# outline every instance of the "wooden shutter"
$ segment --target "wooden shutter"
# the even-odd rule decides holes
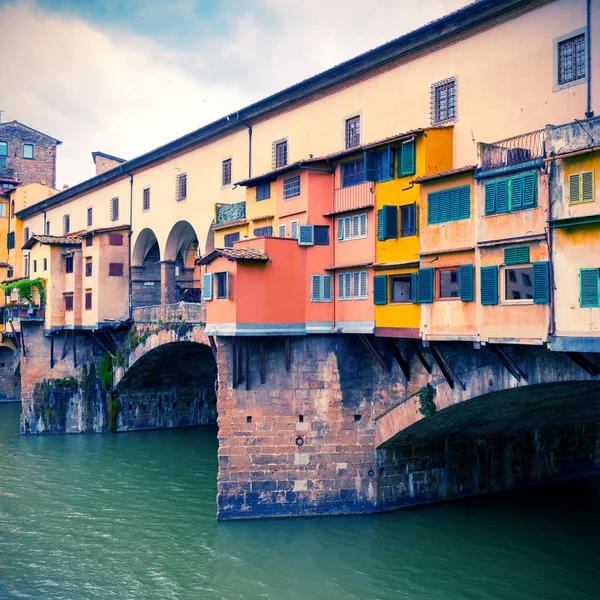
[[[387,275],[377,275],[373,277],[373,289],[374,305],[386,305],[388,302],[388,285],[387,281],[388,279]]]
[[[600,307],[600,295],[599,274],[600,272],[598,268],[588,268],[584,269],[580,269],[580,307]]]
[[[358,215],[359,219],[359,235],[362,239],[362,237],[367,237],[367,214],[365,213],[361,213],[363,214]]]
[[[385,236],[386,226],[386,214],[383,208],[377,211],[377,237],[378,241],[383,241],[387,238]]]
[[[458,220],[460,217],[460,193],[459,188],[454,188],[449,190],[448,191],[448,214],[449,212],[448,220]]]
[[[362,215],[355,215],[351,217],[352,223],[352,237],[354,238],[358,238],[360,234],[360,216]]]
[[[368,271],[360,271],[359,274],[360,281],[359,292],[359,299],[368,299]]]
[[[428,194],[428,224],[435,224],[439,223],[439,192],[432,192]]]
[[[473,289],[473,266],[470,264],[460,265],[460,295],[461,301],[467,302],[471,302],[474,298]]]
[[[484,203],[485,207],[485,215],[496,213],[496,182],[486,182],[484,188],[485,199]]]
[[[549,263],[546,261],[541,261],[532,263],[533,269],[533,295],[534,303],[539,304],[548,304],[550,300],[549,269]]]
[[[521,247],[517,247],[507,248],[504,251],[504,262],[506,265],[523,264],[530,262],[530,250],[528,246]]]
[[[524,189],[524,181],[523,176],[517,176],[512,178],[511,183],[511,210],[518,210],[524,207],[523,199]]]
[[[398,166],[398,175],[401,176],[413,175],[415,172],[415,140],[402,143],[400,147]]]
[[[343,300],[346,298],[344,297],[345,291],[345,286],[344,284],[345,280],[344,273],[338,273],[338,300]]]
[[[505,179],[496,181],[496,213],[504,213],[509,211],[509,202],[508,183],[508,179]]]
[[[338,241],[342,241],[344,238],[344,219],[342,218],[338,218],[337,221],[337,232],[336,236]]]
[[[418,273],[414,272],[410,275],[411,279],[411,283],[410,298],[412,303],[416,303],[417,301],[417,287],[418,283],[417,274]]]
[[[213,299],[213,273],[205,273],[203,276],[202,299],[206,301],[209,301]]]
[[[299,228],[298,244],[301,245],[310,246],[314,245],[314,229],[313,225],[300,225]]]
[[[290,237],[294,239],[298,239],[298,222],[297,220],[293,220],[290,224]]]
[[[522,176],[523,180],[523,208],[529,208],[537,206],[537,173],[530,173]]]
[[[470,219],[470,185],[459,187],[459,219]]]
[[[385,239],[394,239],[398,237],[398,206],[385,205],[383,208],[386,213],[385,224]]]
[[[364,172],[364,177],[365,181],[371,181],[373,182],[377,180],[377,155],[375,151],[364,151],[364,164],[363,168]]]
[[[324,275],[320,277],[322,282],[321,297],[323,302],[332,302],[332,275]]]
[[[123,263],[109,263],[109,276],[123,276],[124,269],[123,268]]]
[[[450,213],[449,200],[449,190],[444,190],[439,192],[438,193],[439,217],[439,223],[448,222]]]
[[[498,266],[486,266],[480,269],[481,302],[482,305],[498,305]]]
[[[429,268],[418,269],[418,303],[432,303],[434,300],[434,269]]]
[[[390,180],[394,178],[394,149],[389,145],[381,152],[382,156],[382,181]]]
[[[225,274],[225,294],[224,298],[227,299],[229,299],[229,282],[230,284],[229,277],[229,271],[226,271]]]
[[[576,203],[581,201],[581,195],[580,174],[573,174],[569,176],[569,203]]]
[[[581,174],[582,187],[582,202],[595,201],[594,186],[594,171],[589,171]]]

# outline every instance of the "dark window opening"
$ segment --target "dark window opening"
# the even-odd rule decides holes
[[[265,200],[270,198],[270,182],[265,184],[261,184],[256,187],[256,200],[258,201]]]
[[[329,245],[329,226],[314,225],[314,245],[322,245],[326,246]]]
[[[68,273],[73,273],[73,271],[74,261],[73,256],[69,256],[65,257],[65,272]]]
[[[239,240],[240,238],[240,233],[238,232],[234,232],[236,233],[225,234],[224,239],[224,247],[228,248],[233,247],[233,243]]]
[[[72,294],[68,294],[64,296],[65,308],[66,311],[72,311],[73,309],[73,296]]]
[[[533,300],[533,288],[532,284],[533,278],[533,267],[527,266],[528,267],[510,268],[505,268],[505,291],[504,298],[508,301],[516,301],[521,300],[526,301]]]
[[[391,277],[391,303],[408,303],[412,302],[412,280],[410,275],[405,276],[397,276]]]
[[[416,236],[416,204],[412,204],[400,207],[401,236],[402,237]]]
[[[123,263],[109,263],[109,276],[123,276]]]
[[[220,273],[216,273],[215,275],[217,291],[217,299],[224,299],[228,297],[228,289],[227,291],[228,283],[228,272],[222,272]]]

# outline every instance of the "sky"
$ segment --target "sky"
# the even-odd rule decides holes
[[[0,0],[3,54],[3,84],[0,88],[0,106],[2,122],[17,120],[63,141],[58,150],[57,186],[72,185],[95,175],[91,152],[98,151],[130,159],[414,29],[465,5],[465,0],[270,0]]]

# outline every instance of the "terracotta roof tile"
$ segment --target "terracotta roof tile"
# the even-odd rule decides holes
[[[477,168],[477,165],[471,165],[462,167],[443,171],[435,173],[418,177],[412,180],[411,183],[421,183],[461,174],[470,172],[474,172]]]
[[[269,261],[269,257],[261,250],[250,248],[219,248],[214,250],[204,257],[197,260],[196,263],[202,265],[208,264],[218,257],[225,257],[231,260],[236,260],[265,262]]]
[[[22,247],[24,249],[30,249],[36,241],[41,244],[54,245],[81,245],[82,240],[80,237],[70,236],[72,237],[66,236],[38,235],[34,234],[29,239]]]

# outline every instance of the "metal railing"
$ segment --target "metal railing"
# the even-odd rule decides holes
[[[479,162],[479,168],[484,170],[498,168],[522,163],[545,157],[545,129],[540,129],[535,131],[523,134],[502,140],[490,144],[481,142],[478,144]]]
[[[333,212],[336,212],[356,209],[375,204],[375,187],[373,182],[365,182],[360,184],[336,189],[334,191],[334,207]]]
[[[205,304],[181,302],[176,304],[150,306],[134,308],[132,311],[132,317],[136,322],[141,323],[175,322],[182,320],[188,323],[205,323]]]

